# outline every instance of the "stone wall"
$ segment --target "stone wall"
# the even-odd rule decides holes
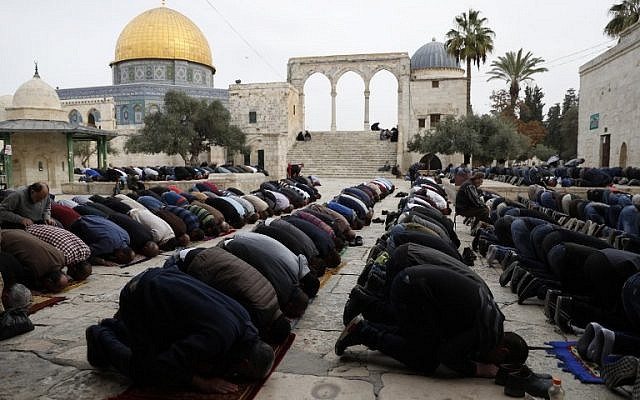
[[[628,166],[640,166],[640,153],[633,150],[640,148],[640,87],[640,24],[635,24],[622,34],[620,41],[616,46],[582,66],[580,70],[580,100],[579,115],[578,156],[585,159],[585,166],[601,166],[601,141],[605,135],[610,135],[610,166],[619,166],[621,159],[621,149],[629,149],[626,155]]]
[[[300,97],[297,90],[291,85],[287,83],[257,83],[255,84],[237,84],[229,86],[229,110],[231,114],[230,124],[237,126],[247,134],[247,144],[251,149],[250,164],[258,164],[258,150],[264,150],[264,167],[269,172],[272,179],[279,179],[286,176],[286,157],[289,147],[293,144],[296,134],[301,130],[300,119],[297,114],[301,112]],[[233,160],[237,163],[244,163],[243,155],[239,155]]]
[[[13,167],[13,186],[18,187],[38,181],[46,181],[53,191],[60,188],[62,184],[68,182],[66,135],[61,133],[29,133],[27,134],[12,134],[11,139],[13,153],[12,157]]]

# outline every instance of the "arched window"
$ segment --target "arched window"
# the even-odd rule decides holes
[[[124,123],[128,123],[129,121],[129,113],[128,108],[127,106],[123,106],[121,109],[121,119]]]
[[[153,114],[159,111],[159,107],[157,105],[153,104],[149,107],[149,114]]]
[[[100,112],[94,108],[93,108],[88,112],[87,121],[87,125],[92,127],[96,127],[96,123],[100,122]]]
[[[70,123],[74,125],[78,125],[82,123],[82,117],[78,110],[74,109],[69,113],[68,117]]]
[[[134,122],[137,124],[141,124],[143,121],[143,115],[142,108],[140,105],[136,105],[134,108]]]

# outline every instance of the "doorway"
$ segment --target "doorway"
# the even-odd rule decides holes
[[[259,150],[257,151],[258,157],[258,166],[263,169],[264,169],[264,150]]]
[[[610,161],[610,135],[600,135],[600,167],[609,167]]]
[[[619,158],[619,167],[622,168],[626,168],[627,166],[627,145],[625,141],[621,146]]]

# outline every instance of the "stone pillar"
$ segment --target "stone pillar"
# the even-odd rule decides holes
[[[5,157],[4,158],[4,173],[6,176],[6,188],[13,188],[13,175],[12,154],[6,154],[7,146],[11,147],[11,133],[0,136],[0,137],[4,142],[4,148],[0,150],[6,153],[1,156]]]
[[[66,133],[67,149],[67,167],[68,171],[69,183],[74,183],[74,168],[75,170],[74,161],[74,150],[73,133]]]
[[[364,107],[364,130],[366,131],[370,129],[369,112],[369,101],[370,95],[369,86],[368,82],[365,82],[364,98],[365,102]]]
[[[404,170],[408,168],[409,158],[405,160],[405,156],[407,141],[411,136],[411,132],[407,132],[410,126],[410,92],[409,87],[410,83],[409,74],[405,74],[401,75],[398,84],[398,128],[399,132],[397,146],[397,162],[401,167]]]
[[[334,132],[336,131],[336,98],[337,94],[336,89],[336,84],[333,82],[331,82],[331,131]]]
[[[301,124],[300,125],[302,131],[306,130],[305,121],[305,97],[304,93],[301,89],[300,91],[299,98],[299,114],[300,112],[299,120]]]

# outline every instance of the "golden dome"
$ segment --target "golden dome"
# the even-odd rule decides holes
[[[173,59],[184,60],[202,64],[215,69],[212,62],[211,51],[207,40],[198,27],[189,19],[177,11],[164,7],[159,7],[144,12],[136,17],[125,26],[118,39],[115,51],[115,63],[127,60],[142,59]]]

